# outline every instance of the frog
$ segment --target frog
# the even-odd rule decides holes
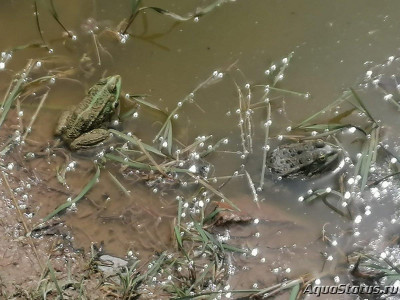
[[[121,78],[119,74],[100,79],[100,80],[90,88],[83,100],[76,106],[62,113],[56,126],[55,135],[60,137],[63,142],[72,150],[80,150],[90,148],[98,145],[109,137],[109,133],[107,128],[114,114],[119,103],[119,98],[121,90]]]
[[[282,177],[292,178],[299,177],[312,177],[322,173],[330,168],[338,158],[340,152],[340,148],[321,139],[314,140],[306,140],[293,143],[283,144],[267,154],[266,161],[267,167],[274,173]]]

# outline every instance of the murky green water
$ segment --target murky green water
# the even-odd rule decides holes
[[[63,37],[63,32],[42,2],[39,6],[39,15],[44,37],[52,51],[29,48],[14,52],[0,73],[0,87],[3,95],[13,75],[24,66],[29,58],[46,59],[57,58],[55,65],[46,67],[73,71],[66,79],[58,79],[50,87],[49,95],[29,138],[44,145],[53,139],[53,131],[59,115],[65,109],[80,102],[88,88],[103,75],[121,74],[123,94],[147,94],[146,100],[169,113],[190,93],[216,71],[223,75],[221,79],[195,93],[194,102],[185,104],[179,112],[178,118],[173,120],[174,136],[182,148],[192,143],[196,137],[212,135],[212,144],[225,137],[229,142],[206,159],[213,165],[211,177],[230,176],[236,171],[247,170],[257,188],[260,178],[267,111],[265,107],[255,109],[251,119],[253,153],[243,158],[238,113],[239,101],[235,81],[245,94],[250,83],[252,104],[260,100],[263,90],[255,86],[269,84],[272,78],[264,73],[273,66],[282,67],[282,60],[294,53],[283,78],[275,87],[301,93],[272,92],[271,97],[271,147],[280,143],[276,136],[291,134],[286,130],[334,101],[349,87],[358,87],[368,70],[396,54],[400,43],[398,11],[400,4],[395,1],[347,1],[287,1],[244,0],[227,2],[198,20],[179,23],[151,11],[139,16],[129,31],[135,35],[122,44],[112,32],[123,19],[129,16],[129,1],[58,1],[56,5],[60,20],[77,37],[76,41]],[[264,189],[258,193],[259,202],[255,202],[245,175],[234,177],[220,192],[261,222],[244,226],[235,225],[220,231],[234,244],[257,250],[246,257],[234,254],[233,269],[229,282],[234,289],[261,288],[286,278],[294,278],[305,273],[320,272],[323,264],[331,266],[344,260],[335,248],[320,240],[323,229],[331,239],[340,238],[353,224],[330,210],[321,201],[310,206],[296,200],[312,189],[337,188],[338,173],[310,180],[279,180],[266,174]],[[173,223],[176,218],[177,194],[192,205],[193,185],[189,182],[188,187],[156,189],[150,188],[134,175],[120,169],[120,165],[110,163],[102,173],[99,184],[88,194],[89,200],[80,202],[76,213],[68,213],[64,218],[71,229],[76,247],[87,247],[93,242],[104,242],[106,251],[122,257],[130,250],[142,257],[174,247]],[[39,178],[48,180],[48,185],[66,191],[65,195],[55,193],[31,199],[39,219],[69,198],[68,193],[76,195],[92,175],[90,161],[73,153],[71,159],[77,163],[76,171],[67,173],[68,190],[55,179],[55,167],[62,165],[63,157],[38,159],[27,163],[30,168],[36,168]],[[0,8],[2,34],[0,49],[7,52],[14,47],[40,41],[32,5],[26,2],[2,1]],[[395,107],[381,100],[383,93],[365,88],[362,95],[375,117],[386,124],[384,142],[396,153],[398,117]],[[135,116],[122,121],[117,127],[124,132],[132,132],[146,143],[151,143],[166,117],[142,106]],[[157,6],[185,15],[210,1],[145,1],[146,6]],[[354,142],[353,135],[346,133],[338,136],[354,160],[361,146]],[[21,104],[27,123],[39,101],[30,98]],[[108,172],[116,176],[131,193],[131,198],[124,195],[112,180]],[[374,214],[373,224],[390,214],[381,203]],[[398,73],[383,66],[376,74]],[[357,122],[363,119],[353,115],[348,122]],[[122,113],[132,105],[122,104]],[[396,198],[393,191],[385,198]],[[220,180],[214,186],[219,187],[225,180]],[[372,202],[360,206],[375,206]],[[91,60],[82,62],[84,56]]]

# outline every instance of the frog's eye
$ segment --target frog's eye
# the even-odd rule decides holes
[[[107,88],[110,93],[115,93],[117,90],[117,88],[116,84],[109,84],[107,87]]]
[[[318,156],[318,160],[322,162],[325,161],[326,157],[326,155],[322,153]]]
[[[323,148],[325,145],[324,141],[320,139],[318,139],[315,143],[315,147],[318,148]]]

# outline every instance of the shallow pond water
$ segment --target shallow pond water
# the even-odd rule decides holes
[[[44,2],[39,2],[38,9],[43,37],[51,49],[29,47],[17,51],[15,47],[40,41],[34,14],[34,7],[26,2],[4,1],[0,4],[0,18],[3,30],[0,47],[4,52],[1,62],[0,85],[2,93],[6,93],[11,78],[32,58],[44,62],[32,72],[42,76],[48,72],[62,75],[49,85],[49,94],[29,134],[30,145],[13,149],[24,155],[29,151],[35,152],[52,145],[54,128],[62,111],[80,102],[88,89],[104,75],[120,74],[122,78],[122,95],[146,95],[145,100],[160,108],[160,112],[142,105],[113,127],[125,133],[130,132],[147,144],[151,144],[167,115],[177,107],[181,108],[172,119],[175,150],[191,145],[197,137],[213,136],[192,152],[192,160],[184,167],[211,165],[209,177],[225,177],[211,182],[215,188],[227,182],[220,192],[257,221],[246,225],[237,224],[217,229],[215,233],[221,239],[236,246],[250,249],[246,255],[232,254],[228,284],[233,289],[254,289],[266,287],[287,278],[293,279],[306,273],[318,274],[328,265],[331,277],[348,282],[346,267],[336,270],[335,266],[344,261],[343,253],[372,239],[376,245],[372,247],[378,254],[393,251],[380,246],[382,234],[372,230],[385,231],[388,224],[396,223],[398,190],[393,176],[389,191],[382,188],[360,190],[353,187],[352,175],[365,137],[351,128],[336,134],[333,143],[339,142],[346,149],[344,165],[338,172],[304,180],[279,179],[266,171],[263,188],[257,191],[261,178],[268,110],[265,100],[265,85],[277,88],[268,94],[271,107],[268,144],[271,149],[297,135],[312,136],[311,132],[290,131],[300,122],[332,103],[351,87],[355,88],[373,116],[382,126],[380,144],[396,156],[399,140],[397,130],[400,124],[396,105],[387,100],[398,91],[398,83],[391,75],[398,74],[398,54],[400,21],[396,14],[400,6],[397,1],[387,1],[385,6],[376,1],[273,1],[257,0],[227,1],[197,20],[179,22],[150,10],[139,15],[128,31],[134,35],[126,39],[115,34],[120,22],[130,14],[130,1],[70,1],[57,1],[56,6],[60,20],[77,39],[69,39],[53,18]],[[63,215],[75,247],[89,249],[91,243],[104,243],[105,252],[122,257],[131,251],[141,259],[146,259],[155,253],[176,248],[174,232],[178,205],[177,196],[184,199],[184,213],[198,215],[202,208],[195,196],[199,186],[192,178],[186,176],[182,187],[167,184],[151,186],[145,182],[148,174],[135,172],[115,162],[108,162],[96,185],[77,206],[77,210]],[[93,157],[101,161],[100,148],[88,154],[60,152],[26,161],[24,167],[32,170],[37,179],[46,182],[49,193],[29,197],[35,219],[40,220],[70,197],[76,196],[93,175]],[[351,221],[340,216],[319,200],[309,204],[299,201],[316,190],[339,190],[341,177],[355,204]],[[317,119],[321,124],[327,122],[366,126],[366,113],[341,114],[346,103],[339,103]],[[213,1],[182,1],[145,1],[145,5],[160,7],[184,16]],[[37,107],[40,97],[32,97],[23,101],[21,108],[24,112],[22,119],[26,127]],[[370,177],[375,180],[387,175],[388,159],[382,152]],[[195,160],[196,154],[224,139],[220,147],[203,160]],[[66,161],[70,166],[64,186],[56,179],[57,168],[61,170]],[[251,128],[249,139],[241,140],[240,121],[242,115]],[[238,88],[243,95],[242,105],[247,101],[262,104],[240,112]],[[123,98],[121,105],[121,115],[134,106]],[[10,118],[6,124],[10,133],[19,122]],[[349,238],[346,234],[350,229],[357,233]],[[383,88],[377,88],[375,80],[381,80]],[[120,183],[129,191],[129,196],[119,187]],[[194,99],[178,106],[188,96]],[[248,176],[253,180],[255,192],[249,183]]]

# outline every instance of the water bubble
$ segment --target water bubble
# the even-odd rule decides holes
[[[351,196],[350,192],[348,191],[346,191],[344,195],[344,199],[349,199]]]
[[[270,149],[270,145],[264,145],[262,148],[262,150],[269,151]]]
[[[174,119],[178,119],[179,115],[180,114],[174,114],[173,117]]]
[[[50,80],[50,83],[53,84],[56,82],[56,78],[54,77],[53,76]]]
[[[71,39],[74,41],[78,40],[77,39],[77,36],[76,35],[72,35]]]
[[[288,62],[288,57],[287,59],[286,57],[282,59],[282,63],[285,64],[289,63]]]
[[[305,99],[309,99],[311,96],[312,95],[308,92],[307,92],[304,97]]]
[[[197,173],[197,166],[196,165],[192,165],[188,170],[193,173]]]
[[[311,190],[310,188],[307,192],[307,194],[311,195],[313,192],[312,188]]]
[[[193,21],[197,23],[199,21],[199,17],[195,17],[193,20],[195,20]]]
[[[245,86],[246,89],[250,89],[250,84],[248,83],[246,83]]]
[[[31,152],[30,152],[26,154],[26,158],[29,159],[34,159],[35,157],[35,153]]]
[[[19,111],[18,114],[19,117],[21,117],[25,114],[24,113],[23,111]]]
[[[228,144],[229,141],[226,137],[223,141],[224,144]]]
[[[337,246],[338,244],[339,243],[335,240],[333,240],[332,243],[333,246]]]
[[[361,215],[357,215],[354,220],[354,223],[359,224],[361,222],[362,218],[362,216]]]
[[[291,272],[291,268],[287,268],[285,271],[286,273],[290,273]]]
[[[289,125],[286,129],[287,132],[290,132],[292,129],[291,125],[290,127]]]
[[[162,144],[162,147],[165,148],[168,146],[168,142],[166,141],[165,140]]]
[[[319,279],[317,279],[313,282],[317,285],[321,284],[321,280]]]
[[[221,71],[220,74],[219,72],[217,77],[219,78],[223,78],[223,74],[224,75]]]
[[[393,95],[392,94],[388,94],[386,95],[382,98],[386,101],[387,101],[393,98]]]
[[[278,135],[277,138],[280,142],[281,141],[283,140],[283,136],[282,135]]]
[[[348,130],[349,133],[354,133],[356,131],[356,127],[350,127]]]
[[[271,65],[270,69],[271,71],[275,71],[276,69],[276,65]]]
[[[9,170],[13,170],[14,166],[14,164],[13,163],[9,163],[7,166],[8,171]]]
[[[386,188],[391,184],[387,181],[383,181],[381,184],[382,188]]]
[[[303,202],[304,201],[304,197],[302,196],[301,195],[298,199],[299,202]]]
[[[258,250],[259,249],[256,248],[252,249],[251,254],[253,256],[257,256],[258,252]]]
[[[54,51],[53,49],[49,49],[48,51],[51,55]]]
[[[271,125],[272,124],[272,120],[268,120],[268,121],[264,123],[264,127],[267,127]]]
[[[4,62],[0,62],[0,70],[4,69],[5,67],[5,63]]]

